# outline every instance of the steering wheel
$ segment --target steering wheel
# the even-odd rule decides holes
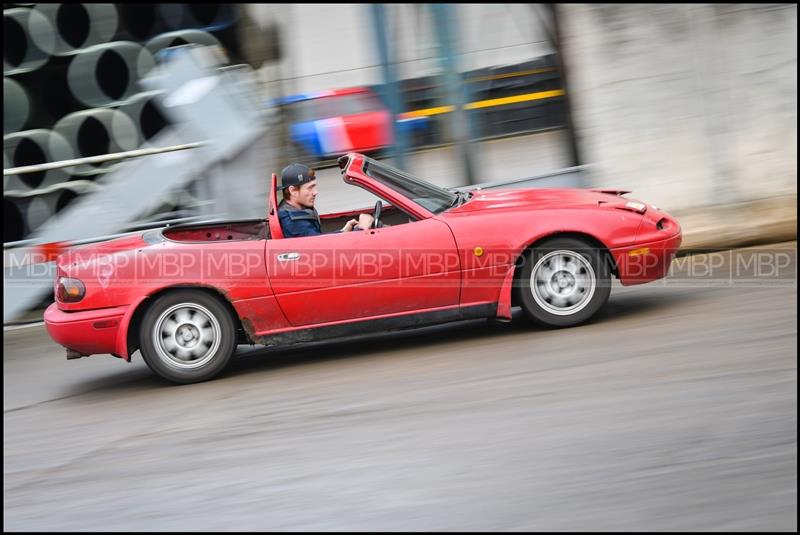
[[[375,205],[374,210],[374,215],[373,213],[374,220],[372,228],[380,228],[381,226],[380,219],[382,207],[382,201],[378,200]]]

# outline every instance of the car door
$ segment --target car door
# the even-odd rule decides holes
[[[269,239],[265,251],[269,279],[279,305],[292,326],[303,326],[386,316],[440,308],[458,306],[461,279],[459,257],[453,236],[447,224],[433,218],[388,227],[307,237]]]

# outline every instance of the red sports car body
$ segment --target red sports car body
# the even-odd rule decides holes
[[[654,207],[622,197],[627,192],[580,189],[511,189],[456,191],[443,189],[357,153],[339,159],[344,182],[366,189],[382,200],[372,209],[321,215],[323,235],[285,239],[277,214],[276,178],[273,174],[266,219],[187,225],[151,230],[97,244],[72,249],[57,258],[56,300],[44,314],[50,337],[67,348],[68,358],[107,353],[128,360],[137,349],[156,374],[183,384],[208,379],[223,371],[239,343],[281,345],[481,317],[511,319],[511,307],[519,304],[533,321],[556,327],[575,325],[591,318],[608,300],[613,275],[624,285],[640,284],[664,277],[682,240],[678,221]],[[373,213],[377,222],[367,231],[331,232],[358,213]]]

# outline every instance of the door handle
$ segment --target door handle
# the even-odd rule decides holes
[[[286,253],[277,255],[278,260],[281,261],[286,261],[297,260],[300,256],[300,254],[296,252],[292,252],[290,253]]]

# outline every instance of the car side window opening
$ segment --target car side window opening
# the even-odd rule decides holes
[[[384,165],[368,157],[364,157],[363,169],[366,174],[378,182],[398,192],[433,213],[438,214],[454,206],[459,199],[458,195],[399,170]]]
[[[384,227],[393,227],[418,221],[414,216],[393,205],[388,201],[376,195],[372,192],[357,185],[350,185],[358,193],[353,200],[344,207],[322,211],[320,213],[323,234],[334,232],[350,219],[359,217],[355,215],[330,217],[331,214],[357,210],[361,213],[374,214],[374,206],[380,199],[382,207],[380,221]]]

